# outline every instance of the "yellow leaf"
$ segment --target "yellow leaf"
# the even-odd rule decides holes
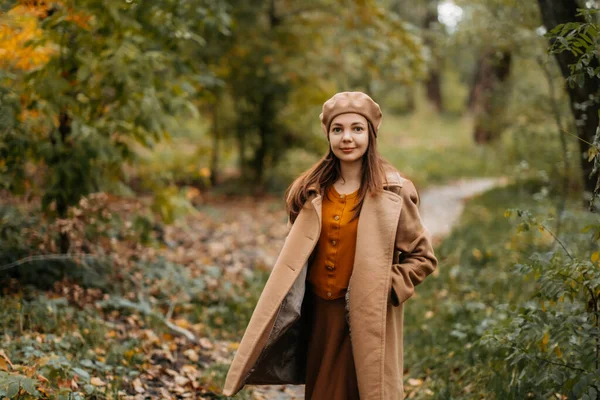
[[[506,210],[504,213],[504,217],[508,218],[509,217],[510,217],[512,213],[511,212],[510,210]]]
[[[588,150],[588,162],[591,162],[599,153],[599,149],[595,146],[591,146]]]
[[[8,366],[9,364],[11,368],[14,369],[14,367],[10,360],[3,350],[0,350],[0,369],[2,369],[6,371],[8,371]]]
[[[211,172],[209,168],[205,167],[204,167],[200,169],[200,175],[204,177],[210,177]]]
[[[233,342],[228,344],[228,349],[233,350],[237,350],[239,347],[239,343]]]
[[[185,319],[181,318],[174,321],[176,325],[182,328],[187,329],[190,327],[190,322]]]
[[[562,357],[562,353],[559,346],[557,346],[559,345],[555,346],[554,350],[556,354],[559,358]]]
[[[591,260],[594,264],[595,263],[600,259],[600,252],[594,252],[591,256]]]
[[[547,345],[549,341],[549,334],[550,333],[546,332],[543,337],[541,343],[541,349],[544,353],[546,351]]]

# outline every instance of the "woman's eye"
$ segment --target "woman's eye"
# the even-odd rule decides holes
[[[337,133],[341,132],[342,131],[341,128],[337,127],[336,128],[332,128],[332,132]],[[355,127],[355,129],[359,131],[359,132],[364,130],[364,128],[360,127]]]

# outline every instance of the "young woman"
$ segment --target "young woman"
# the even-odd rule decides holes
[[[233,395],[247,384],[305,384],[305,398],[316,400],[345,399],[403,399],[403,305],[414,293],[414,288],[438,267],[429,232],[422,224],[418,209],[419,197],[414,185],[378,154],[376,140],[382,117],[379,105],[363,92],[340,92],[325,102],[320,117],[321,125],[329,143],[327,155],[296,179],[286,192],[290,231],[258,302],[228,373],[223,394]]]

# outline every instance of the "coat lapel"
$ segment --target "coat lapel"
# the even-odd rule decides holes
[[[353,287],[352,301],[360,304],[361,300],[368,296],[375,290],[379,288],[382,282],[379,280],[389,278],[389,274],[392,263],[397,226],[402,204],[402,198],[398,195],[387,190],[375,196],[366,195],[363,204],[357,228],[356,250],[350,284],[357,282]],[[318,217],[319,233],[322,222],[322,196],[314,186],[308,190],[314,190],[309,199]]]
[[[375,196],[367,194],[363,203],[357,229],[357,241],[352,274],[345,298],[347,319],[350,327],[351,338],[357,338],[361,340],[351,340],[360,393],[369,393],[370,398],[378,398],[381,394],[384,376],[384,360],[386,316],[391,282],[391,268],[393,260],[396,232],[403,201],[399,195],[387,190]],[[322,225],[322,197],[318,192],[311,201],[318,217],[318,224]]]

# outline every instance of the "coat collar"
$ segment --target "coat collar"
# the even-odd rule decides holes
[[[401,177],[398,171],[392,170],[394,171],[387,171],[385,179],[382,183],[383,183],[384,189],[389,189],[393,186],[402,187],[405,180],[405,178]],[[315,199],[321,197],[320,189],[319,185],[315,183],[310,185],[307,189],[308,194],[309,198],[315,195]]]

